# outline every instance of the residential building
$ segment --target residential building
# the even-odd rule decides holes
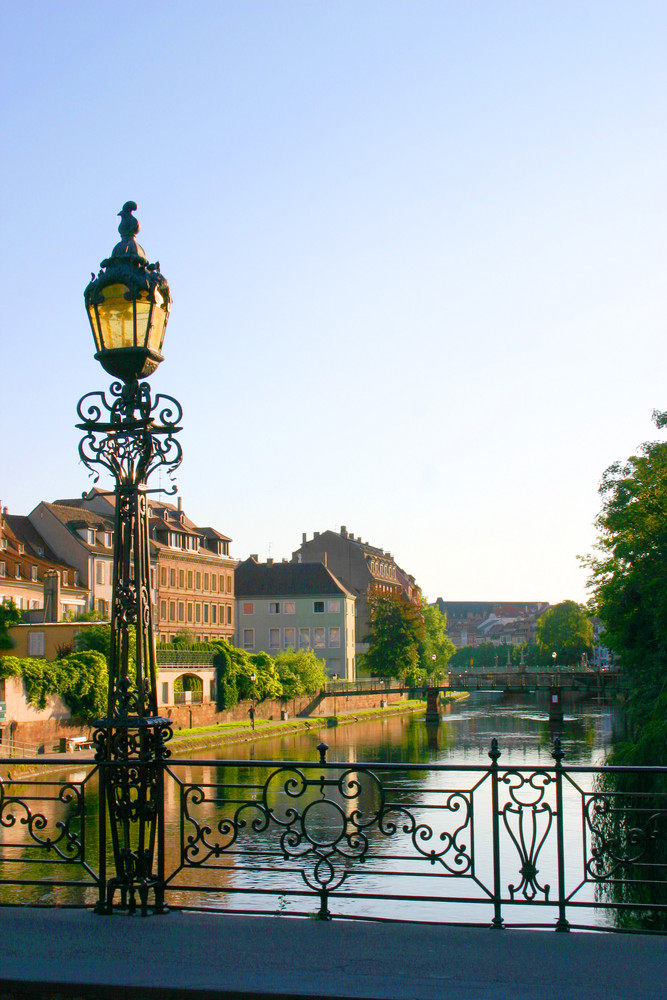
[[[265,651],[274,656],[284,649],[312,648],[317,656],[324,660],[327,674],[350,680],[355,679],[355,595],[322,563],[272,562],[260,563],[254,555],[236,566],[235,580],[237,607],[236,645],[251,652]]]
[[[41,621],[59,621],[71,614],[76,616],[88,608],[88,589],[80,583],[79,572],[73,564],[59,560],[37,532],[26,516],[9,514],[6,506],[0,512],[0,602],[4,599],[11,599],[23,613],[24,620]]]
[[[58,558],[77,571],[79,583],[87,592],[87,610],[93,610],[108,618],[110,614],[113,578],[113,517],[90,509],[81,501],[60,501],[53,503],[41,501],[28,516],[28,520],[35,531]]]
[[[151,594],[154,611],[154,625],[157,641],[170,642],[186,629],[198,641],[210,641],[216,638],[232,639],[234,632],[234,569],[237,563],[229,554],[230,538],[212,527],[199,527],[185,514],[179,497],[176,505],[152,499],[148,500],[151,573]],[[71,500],[60,500],[59,504],[108,519],[112,525],[115,513],[115,494],[93,489],[85,498]]]
[[[150,501],[149,531],[151,544],[151,558],[155,560],[157,589],[155,625],[159,640],[165,642],[173,639],[185,629],[193,633],[197,641],[211,641],[216,638],[233,639],[235,626],[235,600],[234,577],[236,562],[229,554],[230,538],[211,527],[198,527],[184,514],[179,500],[178,506]]]
[[[356,598],[356,650],[358,654],[368,651],[368,644],[365,640],[370,627],[368,598],[371,592],[404,593],[409,600],[419,601],[419,589],[414,580],[398,567],[391,553],[371,545],[350,533],[344,525],[338,533],[330,530],[315,533],[311,540],[303,533],[301,547],[291,554],[294,563],[324,563],[331,572]]]

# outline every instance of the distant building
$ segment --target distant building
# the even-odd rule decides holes
[[[535,643],[538,618],[549,608],[548,602],[470,602],[448,601],[438,598],[434,603],[447,617],[447,634],[457,648],[468,646],[477,646],[483,643],[490,643],[494,645],[518,645]]]
[[[408,599],[418,601],[420,592],[414,580],[398,567],[391,553],[373,546],[348,532],[346,527],[342,526],[339,533],[329,530],[322,533],[316,532],[311,540],[303,533],[301,546],[292,555],[292,563],[323,563],[356,599],[356,650],[358,654],[368,651],[368,645],[365,640],[370,628],[368,598],[372,591],[390,593],[404,593]]]
[[[274,656],[284,649],[312,648],[318,657],[324,660],[326,672],[348,680],[355,679],[355,597],[323,563],[266,562],[260,564],[255,555],[237,565],[236,576],[237,620],[236,645],[251,652],[265,651]]]

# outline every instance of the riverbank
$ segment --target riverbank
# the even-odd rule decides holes
[[[367,722],[381,717],[424,712],[427,704],[422,699],[389,704],[379,708],[368,708],[346,713],[296,718],[285,720],[266,720],[261,718],[261,702],[257,710],[254,729],[249,721],[230,722],[212,726],[177,730],[169,744],[172,754],[179,756],[191,755],[195,751],[220,746],[246,743],[293,734],[316,731],[324,732],[328,729],[351,724]],[[14,758],[7,764],[0,764],[0,777],[6,777],[10,772],[14,779],[21,777],[27,778],[37,774],[43,775],[50,769],[43,764],[46,759],[57,769],[72,761],[71,755],[40,755],[40,765],[37,769],[31,763],[20,758]],[[469,698],[469,692],[453,692],[440,700],[442,704],[449,704]],[[76,753],[76,763],[94,760],[94,750],[90,749]]]
[[[422,699],[387,705],[381,708],[361,709],[350,713],[296,718],[282,721],[264,720],[256,714],[254,730],[249,722],[209,727],[193,730],[180,730],[168,744],[173,754],[181,755],[212,746],[243,743],[287,735],[328,729],[340,726],[366,722],[381,717],[424,712],[427,706]],[[466,692],[454,692],[441,700],[446,704],[466,699],[470,695]],[[261,704],[257,710],[261,714]]]

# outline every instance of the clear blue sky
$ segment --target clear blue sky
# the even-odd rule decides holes
[[[128,198],[138,202],[142,244],[171,283],[174,305],[155,388],[181,399],[185,413],[180,491],[190,517],[230,534],[235,556],[288,557],[306,532],[345,526],[390,551],[432,599],[583,599],[585,576],[575,558],[593,545],[602,470],[652,436],[651,409],[667,407],[667,63],[667,6],[663,1],[473,0],[277,0],[89,3],[24,0],[2,6],[2,348],[0,499],[13,513],[26,513],[42,499],[79,495],[90,483],[77,457],[76,402],[83,393],[109,384],[96,362],[81,295],[90,275],[117,240],[117,212]]]

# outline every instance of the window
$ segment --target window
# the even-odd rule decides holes
[[[269,631],[269,649],[275,650],[280,648],[280,628],[271,628]]]
[[[178,582],[179,588],[183,589],[185,585],[185,573],[183,570],[179,570],[178,576],[179,584]]]
[[[20,580],[21,576],[21,568],[19,564],[16,564],[15,569],[15,578]]]
[[[204,573],[204,590],[207,591],[210,589],[209,582],[209,573]]]
[[[187,621],[191,623],[193,620],[193,604],[188,602],[187,607]]]
[[[176,586],[176,570],[172,568],[171,570],[170,568],[170,585],[172,588]]]
[[[111,532],[107,531],[104,534],[104,545],[108,548],[110,548],[112,543],[112,537]]]
[[[269,602],[269,614],[280,614],[280,602]]]
[[[195,607],[195,622],[199,623],[201,620],[201,604],[196,602]]]
[[[295,601],[284,601],[283,604],[283,613],[288,614],[295,614]]]
[[[94,530],[88,528],[87,533],[87,538],[88,544],[93,545],[95,542],[95,534]]]
[[[211,574],[211,589],[214,593],[217,589],[217,575],[215,574]]]
[[[232,591],[232,578],[231,574],[228,574],[226,580],[226,587],[227,593],[231,593]]]
[[[209,619],[209,605],[205,603],[204,605],[203,603],[203,621],[204,623],[208,623]]]
[[[161,620],[166,620],[166,601],[161,601],[160,604],[160,616]]]
[[[193,588],[193,575],[192,571],[188,571],[187,576],[187,589],[192,590]]]
[[[62,582],[64,586],[67,586],[69,582],[69,578],[68,571],[64,570],[62,572]],[[33,566],[33,580],[37,580],[37,568]]]
[[[254,628],[243,629],[243,649],[254,649]]]
[[[336,614],[340,613],[340,599],[333,599],[328,601],[328,612],[331,614]]]
[[[313,601],[313,613],[324,613],[325,609],[325,601]]]
[[[299,627],[299,648],[305,648],[310,646],[310,628],[306,627]]]
[[[325,645],[325,627],[314,627],[314,648],[323,648]]]
[[[230,625],[232,624],[232,609],[231,605],[227,605],[227,613],[226,611],[227,619],[227,624]]]
[[[178,618],[179,622],[183,622],[185,617],[185,606],[184,602],[178,601]]]
[[[42,631],[30,631],[28,634],[28,657],[44,657],[45,653],[45,633]]]
[[[161,586],[167,586],[167,571],[166,567],[161,567],[160,572],[160,582]]]
[[[176,609],[175,602],[170,602],[169,607],[169,617],[170,621],[176,621]]]
[[[197,590],[201,590],[201,573],[197,571],[195,579],[195,589]]]
[[[217,621],[217,605],[213,604],[211,606],[211,623],[216,625]]]
[[[254,614],[254,602],[244,602],[243,605],[243,615],[249,615]]]
[[[284,630],[284,644],[285,648],[296,648],[296,629],[293,627],[286,627]]]
[[[37,582],[38,578],[38,568],[34,565],[31,570],[31,578],[33,582]],[[66,575],[67,574],[63,574],[64,578],[63,583],[67,584]]]
[[[223,593],[225,588],[224,585],[224,576],[220,573],[219,580],[219,589],[220,593]]]
[[[340,643],[341,633],[340,627],[329,627],[329,647],[340,647]]]
[[[105,564],[101,561],[96,561],[96,578],[97,584],[101,585],[105,584]]]
[[[6,565],[5,561],[0,561],[0,576],[5,576],[6,574]]]

